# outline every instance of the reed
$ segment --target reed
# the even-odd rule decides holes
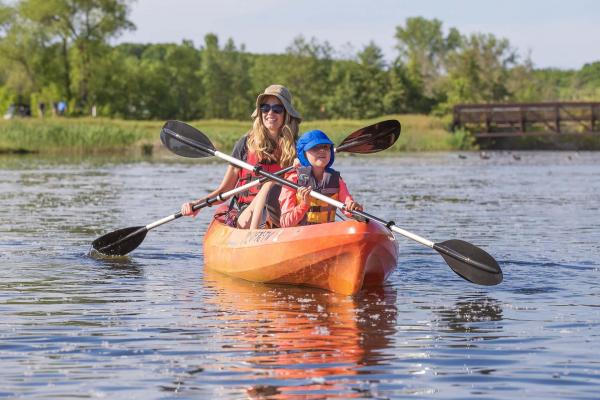
[[[81,119],[64,120],[54,119],[49,120],[29,119],[0,122],[0,151],[6,152],[39,153],[95,153],[110,152],[131,146],[150,136],[150,133],[134,127],[127,127],[120,124],[107,121],[89,121]]]
[[[56,118],[38,119],[32,118],[4,121],[0,121],[0,152],[40,153],[45,154],[75,154],[128,152],[141,150],[151,153],[153,148],[160,148],[159,131],[165,121],[139,121],[92,118]],[[452,134],[445,129],[445,121],[435,117],[422,115],[393,115],[367,120],[324,120],[303,122],[300,127],[301,133],[313,129],[320,129],[327,133],[337,144],[350,133],[364,126],[386,119],[398,119],[402,125],[402,133],[398,141],[390,150],[395,151],[427,151],[450,150],[457,148],[452,139]],[[189,122],[207,134],[220,151],[230,151],[235,143],[251,126],[250,121],[214,120],[198,120]]]

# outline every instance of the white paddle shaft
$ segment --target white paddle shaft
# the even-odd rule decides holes
[[[393,231],[431,248],[434,246],[434,242],[428,240],[398,227],[392,224],[387,226]],[[253,171],[255,167],[252,165],[228,155],[219,151],[215,151],[214,155],[231,163],[247,170]],[[345,211],[345,204],[320,193],[312,190],[309,194],[313,197],[340,209]],[[386,225],[384,221],[377,221],[385,225]]]

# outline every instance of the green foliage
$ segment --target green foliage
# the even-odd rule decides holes
[[[458,150],[478,150],[475,137],[467,130],[459,129],[454,131],[449,138],[449,143],[452,148]]]
[[[449,111],[454,104],[462,103],[499,102],[509,100],[510,96],[507,86],[509,68],[513,67],[516,61],[516,54],[510,47],[508,40],[496,38],[492,35],[474,34],[467,38],[463,38],[461,48],[449,55],[447,61],[448,75],[444,83],[447,100],[438,107],[444,111]]]
[[[33,152],[55,153],[60,152],[96,152],[120,150],[134,144],[145,136],[142,130],[121,127],[114,124],[104,124],[100,122],[80,121],[67,122],[58,120],[41,123],[35,121],[13,120],[0,124],[0,147],[3,151],[14,150]]]
[[[297,36],[283,54],[250,54],[229,39],[222,45],[215,34],[208,34],[199,48],[186,39],[180,43],[111,45],[110,40],[126,30],[135,28],[128,19],[130,0],[16,0],[0,4],[0,106],[10,102],[29,103],[34,113],[39,103],[69,102],[68,116],[89,115],[94,108],[99,116],[132,119],[231,119],[249,121],[257,94],[273,83],[283,84],[292,91],[295,105],[306,121],[321,119],[362,119],[397,113],[431,113],[446,116],[457,103],[482,102],[576,100],[597,100],[600,96],[600,62],[588,64],[577,72],[550,69],[536,70],[529,59],[519,63],[515,51],[507,40],[483,33],[464,36],[455,28],[444,29],[441,20],[410,17],[395,29],[398,58],[387,63],[377,45],[371,42],[357,52],[340,57],[329,43]]]
[[[314,39],[308,41],[303,37],[299,35],[287,49],[286,58],[286,65],[284,69],[284,80],[294,93],[295,99],[295,105],[305,119],[315,119],[327,117],[325,106],[325,98],[332,90],[327,78],[330,74],[332,66],[332,49],[328,42],[320,43]]]
[[[243,45],[239,52],[232,39],[229,39],[224,49],[224,69],[230,74],[228,93],[228,117],[233,119],[244,120],[248,118],[248,115],[252,112],[255,96],[251,91],[251,81],[248,72],[251,64],[248,56],[244,51]]]
[[[577,100],[598,100],[600,97],[600,62],[595,62],[593,63],[584,65],[581,70],[577,71],[574,78],[573,85],[579,95]]]
[[[6,29],[7,34],[0,43],[0,51],[7,54],[9,62],[5,70],[10,75],[20,75],[18,79],[6,79],[9,83],[13,81],[26,81],[28,85],[21,85],[13,89],[22,97],[29,97],[31,93],[40,92],[47,84],[62,85],[61,94],[63,98],[75,106],[75,112],[86,113],[97,101],[97,92],[92,88],[102,86],[95,83],[95,77],[100,60],[112,50],[108,45],[108,40],[126,29],[132,29],[133,25],[127,18],[129,0],[22,0],[16,3],[14,10],[16,16]]]
[[[0,86],[0,119],[4,114],[7,110],[8,110],[9,106],[15,102],[15,98],[14,96],[7,88]]]
[[[526,60],[525,64],[517,65],[509,70],[506,87],[511,96],[511,101],[524,102],[532,102],[539,101],[540,88],[534,77],[534,72],[531,60]]]
[[[324,95],[325,101],[324,114],[335,117],[366,118],[371,118],[385,114],[385,94],[388,90],[383,57],[381,51],[374,43],[370,43],[358,55],[359,62],[346,61],[334,63],[331,69],[329,81],[331,92]]]
[[[418,105],[414,111],[429,112],[433,106],[441,101],[439,85],[447,67],[448,57],[461,46],[463,38],[455,28],[450,29],[448,35],[444,36],[442,28],[442,22],[436,19],[428,20],[422,17],[407,18],[405,26],[397,26],[396,31],[397,47],[399,51],[399,58],[407,67],[407,75],[413,89],[410,93],[413,97],[408,101]]]
[[[576,74],[576,81],[579,85],[586,86],[586,85],[598,87],[600,86],[600,62],[596,62],[589,64],[585,64]]]
[[[230,84],[230,76],[226,72],[222,63],[221,54],[218,43],[218,37],[214,34],[208,34],[205,38],[205,47],[202,54],[201,69],[201,76],[204,94],[202,102],[205,117],[210,118],[224,118],[227,113],[227,108],[229,93],[225,90]]]
[[[6,5],[5,6],[1,0],[0,2],[0,37],[1,37],[5,34],[5,30],[10,26],[10,22],[14,17],[14,9]]]

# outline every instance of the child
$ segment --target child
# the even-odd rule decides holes
[[[279,201],[281,209],[280,226],[285,227],[333,222],[335,218],[336,208],[322,201],[312,198],[309,194],[312,189],[345,204],[347,210],[355,210],[362,211],[362,206],[354,201],[350,195],[346,185],[338,172],[330,168],[334,161],[334,151],[332,142],[321,130],[314,130],[304,133],[296,144],[297,156],[300,162],[301,166],[287,175],[285,178],[304,187],[297,190],[286,186],[282,187]],[[350,212],[345,215],[351,216]]]

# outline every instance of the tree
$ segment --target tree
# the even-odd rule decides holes
[[[0,0],[0,38],[4,37],[7,29],[10,25],[10,21],[14,18],[14,9],[4,4],[4,2]]]
[[[384,108],[384,113],[389,114],[411,112],[421,112],[431,109],[431,105],[422,93],[421,87],[415,85],[415,81],[409,78],[407,67],[401,61],[397,59],[386,73],[387,82],[387,90],[383,96]]]
[[[130,0],[24,0],[19,3],[19,12],[22,17],[37,24],[43,28],[48,41],[60,44],[63,67],[64,91],[68,99],[72,98],[72,88],[78,91],[76,104],[80,110],[93,104],[96,99],[96,94],[90,92],[90,81],[93,77],[94,71],[94,63],[106,54],[108,40],[120,34],[124,30],[136,28],[127,18]]]
[[[361,118],[373,118],[384,114],[384,96],[388,89],[385,69],[386,65],[382,51],[372,40],[362,51],[357,54],[360,67],[360,76],[359,80],[362,84],[360,100],[362,105]]]
[[[284,54],[259,55],[249,55],[250,70],[249,71],[249,80],[250,80],[252,100],[268,86],[272,84],[281,84],[288,87],[292,92],[294,104],[296,105],[299,100],[295,88],[288,80],[289,56]],[[302,114],[302,110],[297,110]]]
[[[229,95],[228,102],[228,117],[240,120],[245,120],[249,118],[254,108],[254,102],[256,94],[251,93],[251,86],[250,77],[248,72],[250,68],[250,62],[243,45],[238,51],[233,40],[229,38],[223,50],[223,70],[227,72],[229,86],[227,90]]]
[[[203,91],[203,95],[201,101],[204,117],[209,118],[226,118],[228,115],[228,103],[229,97],[228,88],[230,85],[229,76],[223,67],[223,61],[219,47],[217,34],[207,34],[205,37],[205,44],[201,54],[201,62],[200,77],[202,81]]]
[[[574,95],[575,98],[579,100],[597,100],[600,96],[600,61],[586,64],[575,74],[572,86]]]
[[[459,50],[449,55],[448,60],[448,76],[445,82],[445,91],[447,95],[447,100],[441,104],[442,110],[448,111],[452,105],[465,102],[477,103],[484,102],[496,102],[508,100],[511,94],[507,85],[510,68],[516,65],[517,56],[507,39],[497,39],[493,34],[473,34],[464,39]]]
[[[331,90],[326,97],[328,116],[339,118],[372,118],[384,114],[384,97],[387,90],[387,83],[384,58],[380,48],[371,42],[357,54],[358,62],[350,61],[337,61],[332,65],[329,83]]]
[[[286,84],[290,87],[295,97],[295,104],[305,118],[322,118],[327,116],[324,99],[331,89],[326,82],[331,70],[333,49],[328,42],[320,43],[313,37],[309,42],[302,36],[297,36],[286,50],[285,67],[283,71],[284,77],[284,82],[270,82]]]
[[[141,119],[157,118],[162,119],[180,119],[189,120],[203,117],[200,100],[203,95],[202,83],[198,75],[200,68],[200,54],[191,41],[183,41],[181,45],[171,44],[136,45],[128,44],[119,45],[99,62],[98,68],[100,72],[95,81],[103,85],[97,89],[102,114]]]
[[[51,80],[56,68],[56,55],[55,48],[47,43],[44,31],[38,26],[23,18],[18,11],[18,9],[0,5],[0,54],[2,54],[0,61],[1,80],[6,87],[17,96],[19,102],[27,102],[32,93],[38,91]]]
[[[435,98],[440,77],[446,73],[446,63],[448,54],[458,48],[461,43],[461,35],[455,28],[451,28],[445,37],[442,31],[442,22],[437,19],[429,20],[422,17],[407,18],[405,26],[397,26],[396,31],[397,47],[399,51],[399,61],[407,66],[408,76],[413,82],[413,86],[422,88],[423,96],[430,98]]]
[[[539,101],[543,99],[541,89],[539,82],[535,77],[533,73],[534,70],[532,60],[528,56],[525,61],[521,64],[516,65],[509,70],[508,73],[506,86],[512,101],[529,102]]]

